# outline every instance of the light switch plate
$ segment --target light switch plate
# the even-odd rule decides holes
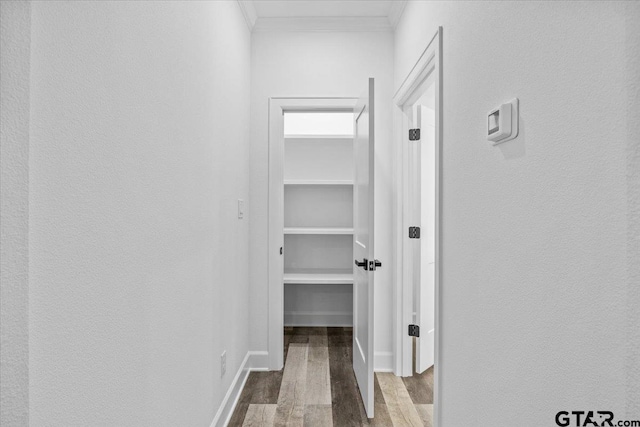
[[[488,113],[487,122],[487,139],[495,145],[511,140],[517,137],[519,132],[519,101],[517,97],[501,105]]]

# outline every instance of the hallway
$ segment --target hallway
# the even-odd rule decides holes
[[[500,427],[574,426],[562,413],[613,412],[616,424],[640,419],[640,15],[640,1],[216,0],[183,1],[0,0],[0,427],[225,427],[229,425]],[[346,119],[339,128],[327,125],[330,116]],[[424,375],[412,378],[412,362]]]
[[[287,327],[285,331],[285,366],[283,370],[267,372],[252,372],[247,380],[231,420],[228,426],[282,426],[286,425],[337,426],[369,425],[374,426],[432,426],[433,390],[433,367],[420,375],[404,378],[388,373],[377,372],[375,380],[375,419],[367,419],[352,369],[352,328],[321,328]]]

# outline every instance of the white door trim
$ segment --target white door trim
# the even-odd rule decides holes
[[[347,110],[352,111],[357,98],[325,98],[297,97],[293,98],[271,97],[269,101],[269,169],[268,222],[269,226],[268,237],[268,309],[268,370],[281,370],[284,365],[284,290],[282,260],[279,250],[283,245],[284,233],[283,227],[284,206],[280,203],[283,199],[283,177],[284,159],[282,155],[284,151],[284,131],[283,114],[287,111],[332,111]]]
[[[408,253],[407,240],[407,229],[405,204],[407,180],[405,169],[408,127],[402,110],[419,99],[421,86],[434,74],[436,89],[436,188],[435,267],[435,355],[434,378],[434,427],[439,426],[441,380],[440,375],[440,358],[442,336],[441,294],[442,206],[442,149],[443,139],[442,132],[443,120],[442,33],[440,26],[394,95],[394,133],[397,147],[401,147],[400,152],[396,159],[396,179],[397,185],[396,198],[396,246],[398,254],[395,260],[396,288],[395,329],[397,333],[395,341],[396,358],[395,371],[397,375],[408,376],[412,374],[412,342],[407,332],[407,326],[411,323],[413,315],[412,299],[413,295],[411,272],[407,267],[403,255]]]

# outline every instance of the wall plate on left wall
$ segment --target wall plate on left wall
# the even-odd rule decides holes
[[[238,213],[238,219],[243,219],[244,217],[244,200],[242,199],[238,199],[238,207],[237,205]]]

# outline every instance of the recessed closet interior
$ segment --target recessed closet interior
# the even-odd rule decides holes
[[[283,264],[284,300],[284,326],[351,326],[353,311],[352,292],[353,276],[352,272],[353,254],[353,115],[352,111],[293,111],[284,113],[284,190],[283,214],[284,218],[284,260]]]

